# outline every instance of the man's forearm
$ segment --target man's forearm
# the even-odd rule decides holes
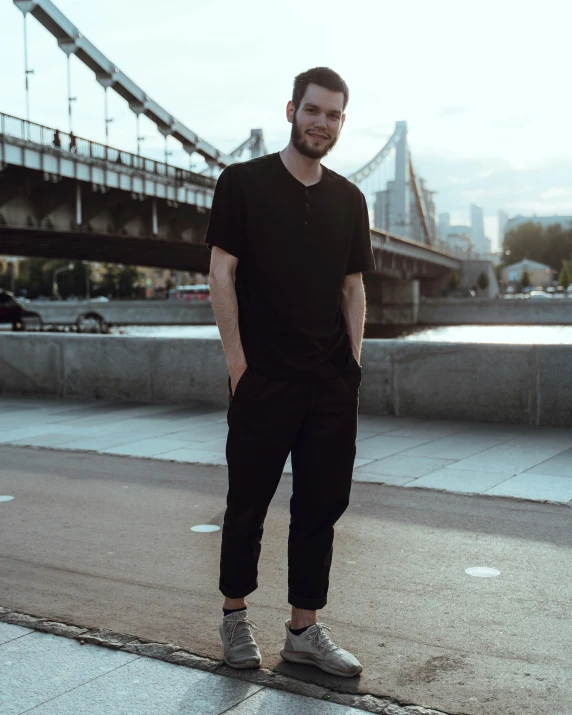
[[[228,367],[239,365],[246,362],[239,331],[238,308],[235,286],[235,280],[232,274],[210,276],[210,290],[212,305],[217,325],[219,329]]]
[[[353,354],[360,365],[361,349],[365,324],[366,302],[364,287],[357,287],[342,293],[341,306],[350,340]]]

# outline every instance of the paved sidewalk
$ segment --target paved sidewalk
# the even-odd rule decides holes
[[[19,715],[30,712],[39,715],[189,715],[289,715],[363,715],[363,710],[309,698],[252,683],[125,652],[88,644],[81,645],[78,641],[0,622],[0,712],[4,715]]]
[[[360,414],[357,455],[354,472],[354,481],[434,489],[451,492],[497,496],[564,503],[572,503],[572,429],[497,424],[452,422]],[[1,397],[0,443],[71,450],[78,450],[187,463],[226,466],[225,449],[228,429],[226,411],[203,403],[193,403],[185,405],[128,403],[104,401],[68,401],[23,397]],[[291,463],[288,459],[284,471],[291,474]]]

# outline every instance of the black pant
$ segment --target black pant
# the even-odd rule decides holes
[[[249,366],[240,379],[233,396],[229,388],[228,434],[226,452],[228,466],[229,488],[222,536],[220,590],[227,598],[243,598],[257,588],[257,571],[264,521],[270,503],[279,483],[287,457],[291,451],[293,492],[290,502],[291,517],[288,544],[288,602],[295,607],[313,610],[326,606],[333,547],[334,524],[348,507],[356,449],[358,397],[362,369],[352,357],[350,366],[339,376],[303,384],[267,378]]]

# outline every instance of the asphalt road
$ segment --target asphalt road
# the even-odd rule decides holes
[[[260,569],[260,588],[248,598],[250,615],[259,625],[257,636],[265,665],[297,677],[351,691],[368,692],[452,713],[479,715],[572,715],[572,588],[569,572],[572,561],[572,509],[564,506],[360,483],[354,484],[351,506],[337,526],[329,603],[319,617],[333,627],[335,641],[354,652],[365,667],[360,679],[338,680],[312,668],[282,664],[279,655],[289,610],[286,601],[286,544],[291,477],[285,476],[267,518]],[[218,630],[222,600],[217,588],[220,531],[202,534],[190,530],[196,524],[222,524],[226,484],[226,468],[84,453],[0,446],[0,495],[14,495],[13,501],[0,502],[0,604],[23,612],[89,627],[98,627],[178,645],[208,657],[221,658]],[[479,578],[466,574],[466,567],[489,566],[501,571],[498,577]]]

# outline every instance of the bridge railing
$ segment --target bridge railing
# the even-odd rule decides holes
[[[172,181],[178,185],[191,184],[213,189],[217,183],[215,179],[168,164],[102,144],[55,129],[41,125],[16,117],[0,113],[0,135],[9,137],[47,147],[54,151],[70,155],[76,155],[119,166],[124,166],[134,170],[161,176]]]

